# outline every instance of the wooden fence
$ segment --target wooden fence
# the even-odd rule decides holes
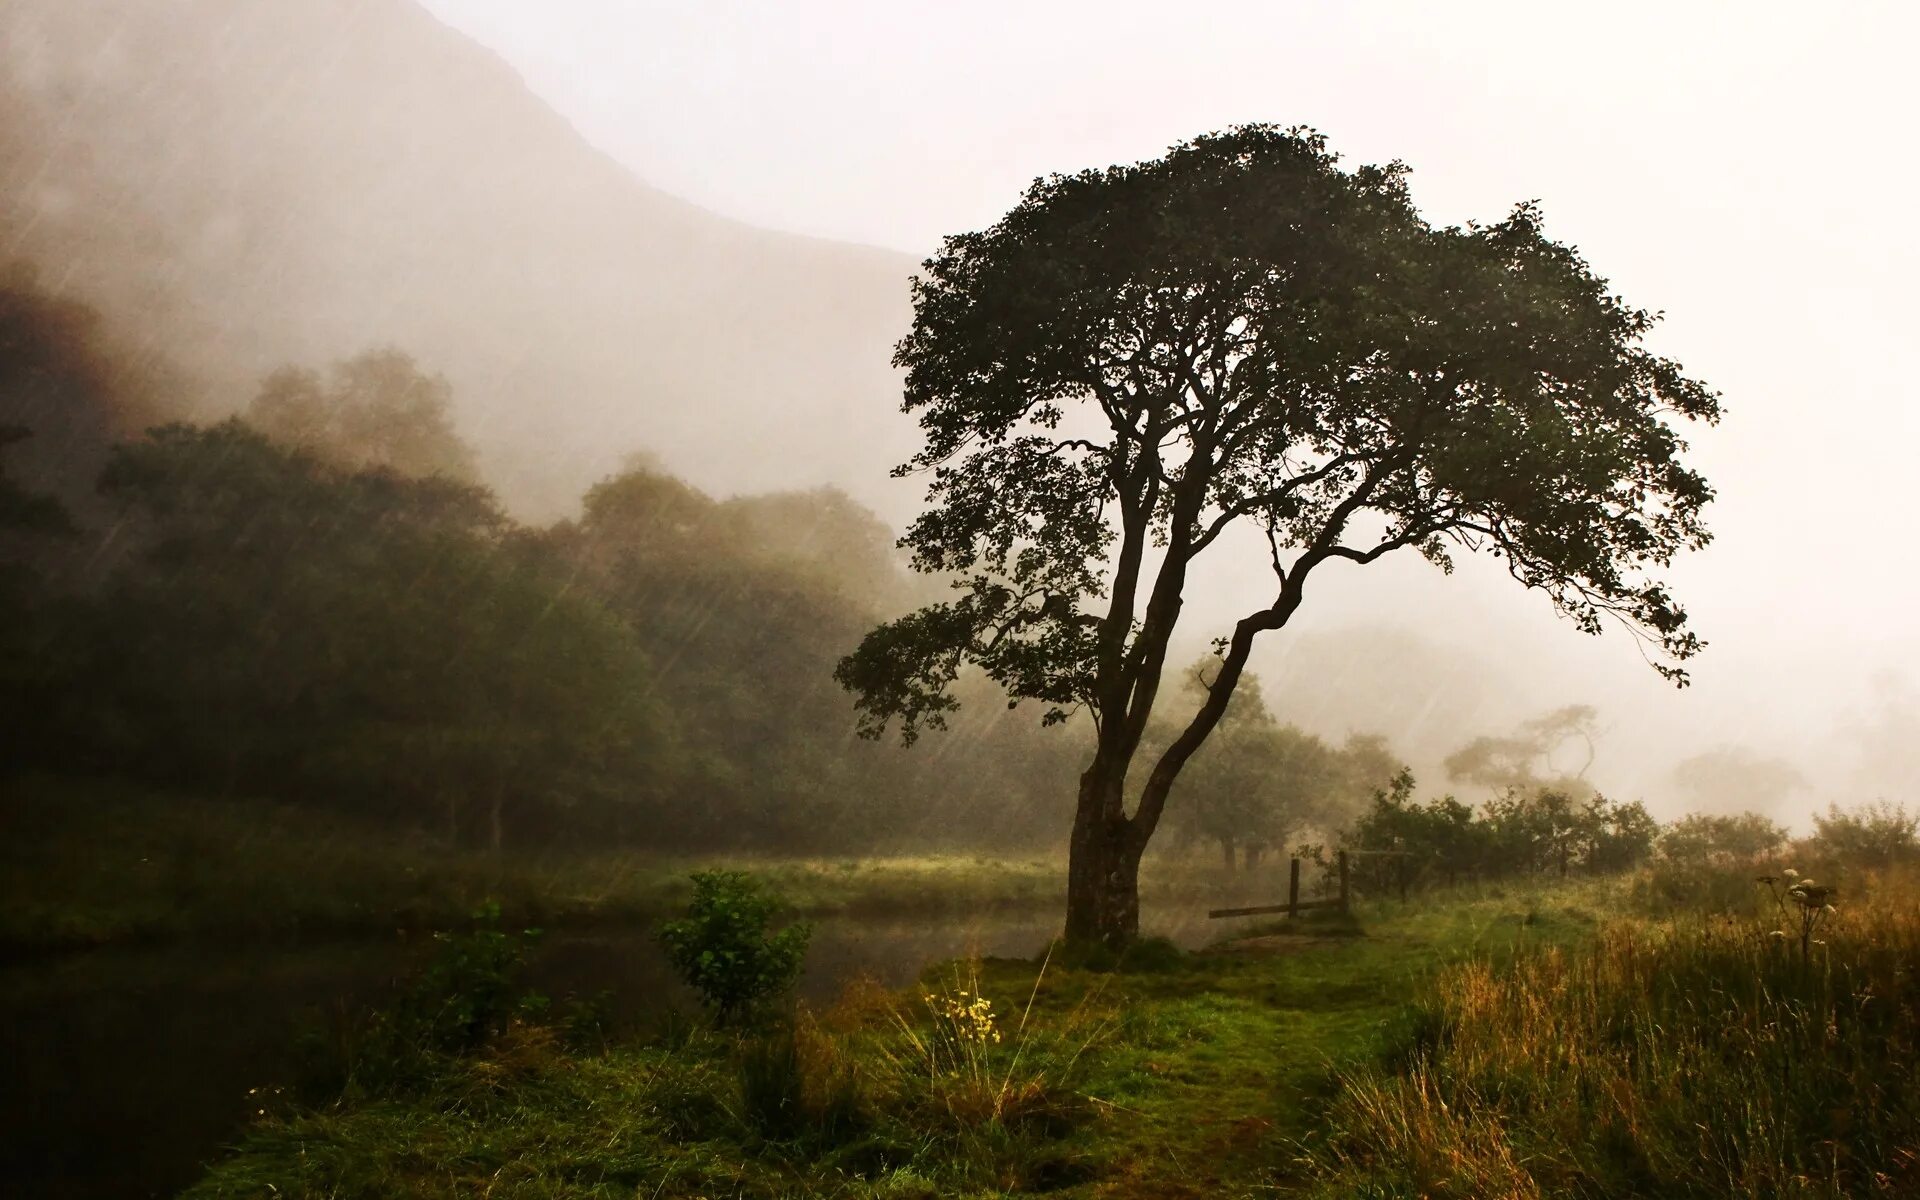
[[[1299,899],[1301,862],[1297,857],[1290,859],[1288,894],[1287,903],[1246,907],[1212,909],[1207,913],[1210,919],[1284,913],[1292,919],[1301,912],[1315,909],[1336,908],[1344,913],[1350,910],[1350,878],[1349,851],[1342,850],[1337,853],[1338,894],[1334,897],[1304,901]],[[1397,878],[1400,899],[1404,901],[1407,895],[1410,856],[1406,851],[1356,851],[1369,857],[1390,857],[1399,859]]]

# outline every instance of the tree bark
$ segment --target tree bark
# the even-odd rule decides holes
[[[1125,768],[1115,770],[1101,755],[1083,776],[1070,847],[1066,936],[1069,942],[1103,944],[1118,951],[1137,939],[1139,925],[1138,870],[1143,844],[1136,839],[1120,800]]]

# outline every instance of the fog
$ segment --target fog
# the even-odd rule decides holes
[[[537,521],[568,514],[585,487],[640,452],[717,496],[836,484],[898,528],[917,510],[918,484],[886,475],[915,445],[887,357],[910,318],[905,279],[943,236],[990,224],[1034,176],[1152,157],[1179,138],[1249,120],[1316,126],[1351,163],[1405,160],[1416,199],[1436,223],[1500,218],[1515,201],[1539,198],[1552,237],[1576,244],[1630,302],[1666,312],[1652,344],[1724,393],[1725,423],[1693,432],[1694,461],[1714,485],[1713,544],[1670,573],[1708,647],[1678,693],[1649,670],[1629,636],[1583,637],[1488,564],[1470,562],[1449,579],[1416,558],[1324,573],[1291,627],[1266,639],[1254,662],[1276,712],[1325,737],[1383,732],[1436,791],[1451,748],[1571,702],[1602,714],[1594,782],[1665,817],[1698,805],[1746,807],[1675,776],[1682,762],[1719,751],[1780,760],[1808,782],[1766,799],[1794,826],[1813,805],[1903,795],[1920,741],[1918,578],[1907,546],[1906,464],[1920,421],[1894,347],[1920,314],[1909,280],[1920,256],[1904,210],[1916,184],[1904,58],[1920,23],[1904,6],[1613,6],[1601,22],[1524,5],[1219,5],[1188,15],[1142,5],[770,6],[447,0],[280,4],[15,0],[0,21],[0,258],[31,261],[48,287],[97,308],[135,376],[167,372],[166,416],[239,412],[269,371],[395,344],[450,381],[455,423],[512,512]],[[1184,626],[1192,653],[1268,596],[1261,548],[1226,542],[1190,589]]]
[[[873,2],[770,9],[750,5],[642,6],[584,0],[532,9],[503,0],[430,0],[433,11],[502,54],[593,142],[651,181],[719,212],[765,225],[927,254],[941,236],[990,224],[1033,176],[1146,158],[1192,132],[1253,120],[1314,125],[1353,161],[1408,161],[1416,197],[1436,222],[1497,218],[1517,199],[1542,199],[1553,235],[1578,245],[1630,300],[1666,311],[1654,344],[1724,391],[1726,423],[1694,434],[1696,460],[1716,487],[1713,546],[1675,569],[1676,585],[1710,644],[1690,691],[1673,697],[1622,637],[1589,646],[1493,569],[1444,580],[1422,562],[1380,563],[1320,591],[1260,660],[1294,682],[1285,711],[1329,732],[1368,725],[1395,683],[1315,644],[1410,638],[1399,684],[1469,723],[1498,727],[1573,698],[1608,714],[1602,779],[1670,814],[1684,803],[1668,774],[1688,754],[1724,743],[1760,747],[1801,764],[1824,799],[1899,794],[1906,783],[1885,748],[1920,736],[1911,719],[1920,576],[1904,546],[1904,473],[1920,418],[1892,347],[1920,313],[1908,280],[1920,257],[1903,213],[1920,169],[1902,152],[1913,102],[1904,57],[1920,22],[1905,5],[1623,5],[1598,15],[1518,4],[1222,4],[1178,17],[1152,4],[973,5],[962,15]],[[1266,575],[1257,551],[1228,563],[1188,612],[1221,628],[1259,599]],[[1401,740],[1458,738],[1409,726],[1387,730]],[[1232,590],[1245,598],[1209,609],[1206,599]]]

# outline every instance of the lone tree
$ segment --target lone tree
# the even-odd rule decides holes
[[[1588,704],[1569,705],[1523,723],[1513,735],[1477,737],[1447,758],[1443,765],[1449,779],[1479,784],[1499,793],[1508,791],[1550,788],[1583,798],[1593,795],[1596,789],[1585,778],[1597,754],[1596,740],[1599,735],[1597,710]],[[1575,756],[1582,759],[1578,768],[1570,773],[1555,764],[1563,747],[1573,744]]]
[[[1137,867],[1182,768],[1221,719],[1258,634],[1286,625],[1315,569],[1335,559],[1365,564],[1409,547],[1448,570],[1453,549],[1487,550],[1591,634],[1614,617],[1651,647],[1656,670],[1684,684],[1680,663],[1701,648],[1679,605],[1649,572],[1708,539],[1699,517],[1711,488],[1681,461],[1675,418],[1716,420],[1717,394],[1640,345],[1656,318],[1616,298],[1573,249],[1544,237],[1538,207],[1524,203],[1498,224],[1433,229],[1412,207],[1401,164],[1344,171],[1317,132],[1250,125],[1180,143],[1161,160],[1035,181],[1020,204],[987,231],[950,237],[914,281],[915,323],[894,354],[907,376],[903,410],[918,414],[926,444],[896,475],[930,472],[929,505],[902,539],[919,571],[951,576],[958,596],[873,629],[835,674],[857,697],[863,734],[876,737],[896,719],[907,742],[956,707],[951,688],[965,663],[978,664],[1015,698],[1041,701],[1048,724],[1085,709],[1096,731],[1092,758],[1080,781],[1069,868],[1067,937],[1123,945],[1138,934]],[[1127,779],[1151,717],[1195,561],[1215,547],[1254,547],[1273,567],[1274,596],[1213,643],[1220,660],[1203,699],[1151,765],[1129,814]],[[1238,525],[1261,531],[1265,543],[1228,535]]]

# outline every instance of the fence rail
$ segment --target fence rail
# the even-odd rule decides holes
[[[1285,913],[1290,918],[1296,917],[1299,912],[1317,909],[1336,908],[1344,913],[1350,909],[1350,876],[1348,851],[1338,851],[1337,860],[1339,886],[1337,897],[1305,901],[1299,900],[1300,859],[1296,857],[1290,860],[1288,895],[1287,903],[1246,907],[1211,909],[1207,914],[1209,919]]]

